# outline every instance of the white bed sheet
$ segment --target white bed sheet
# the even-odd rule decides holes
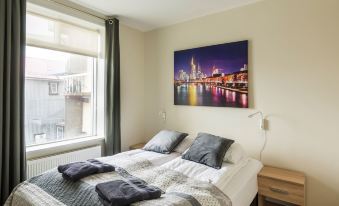
[[[257,192],[257,175],[262,167],[262,163],[254,159],[250,158],[245,158],[236,164],[224,163],[222,164],[222,168],[218,170],[207,166],[183,159],[179,157],[175,159],[162,165],[161,167],[165,167],[182,173],[189,177],[212,183],[224,192],[231,200],[233,206],[249,206],[255,196]]]
[[[256,195],[258,191],[257,180],[257,175],[263,166],[261,162],[255,159],[249,158],[247,164],[238,171],[227,184],[219,183],[219,187],[232,201],[232,206],[249,206]]]
[[[162,165],[161,167],[165,167],[169,169],[177,171],[189,177],[212,183],[218,186],[218,182],[220,182],[227,183],[232,177],[239,169],[247,164],[247,157],[242,160],[237,164],[232,164],[224,162],[223,163],[221,169],[215,169],[211,167],[191,161],[186,160],[181,158],[182,157],[179,157],[175,159]]]
[[[122,153],[132,156],[142,158],[149,160],[152,164],[156,166],[160,166],[180,156],[181,156],[181,154],[176,152],[173,152],[169,154],[156,153],[156,152],[141,150],[143,149],[135,149],[137,150],[132,150],[124,152]]]

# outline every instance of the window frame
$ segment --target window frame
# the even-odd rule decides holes
[[[76,143],[74,142],[83,142],[86,146],[86,144],[94,141],[96,145],[104,140],[103,131],[98,132],[98,124],[103,124],[104,120],[98,118],[98,83],[99,69],[103,69],[99,62],[103,60],[104,52],[103,48],[103,43],[105,38],[103,25],[98,25],[99,29],[95,30],[70,22],[61,19],[53,18],[27,10],[26,12],[33,15],[37,15],[44,18],[51,19],[79,27],[85,29],[97,32],[99,36],[98,45],[99,48],[97,54],[89,53],[81,51],[71,50],[66,49],[62,47],[56,47],[44,42],[32,41],[27,38],[26,45],[27,46],[63,52],[90,57],[92,57],[94,61],[93,63],[92,82],[91,88],[92,90],[91,100],[92,104],[91,107],[92,129],[92,135],[85,136],[81,137],[76,137],[65,139],[57,139],[54,141],[48,142],[29,145],[26,145],[26,152],[35,154],[37,151],[39,154],[40,148],[51,148],[58,147],[58,145],[70,144],[71,145]],[[49,95],[60,95],[60,90],[58,82],[57,85],[57,94],[51,94],[50,85],[49,86]],[[76,148],[80,148],[81,144],[76,147]],[[63,15],[68,16],[68,13]],[[104,116],[101,113],[100,116]],[[75,147],[73,145],[71,148]],[[100,94],[101,96],[104,94]],[[99,72],[102,73],[102,71]]]

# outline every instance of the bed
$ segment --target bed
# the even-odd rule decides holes
[[[261,163],[256,160],[249,158],[245,158],[239,163],[235,165],[223,163],[222,169],[218,170],[196,163],[181,159],[180,153],[162,154],[140,150],[134,150],[107,157],[98,158],[100,161],[118,166],[121,170],[122,176],[129,175],[140,178],[153,185],[157,186],[166,192],[161,198],[154,200],[140,202],[132,205],[202,205],[249,206],[257,192],[256,175],[261,167]],[[25,181],[16,188],[8,199],[5,205],[19,206],[26,205],[101,205],[94,190],[96,184],[120,178],[121,174],[115,172],[98,174],[87,177],[76,183],[71,183],[64,180],[56,170],[52,170],[45,173]],[[193,202],[192,197],[197,200],[199,202]],[[184,185],[179,183],[184,181]],[[177,181],[170,180],[177,179]]]
[[[231,140],[205,133],[199,133],[195,139],[185,138],[187,134],[174,131],[162,130],[146,144],[144,148],[120,153],[112,156],[102,157],[92,161],[105,165],[110,169],[105,172],[96,174],[90,173],[75,180],[69,179],[67,175],[59,173],[56,168],[31,178],[20,184],[14,189],[4,205],[9,206],[24,206],[28,205],[43,206],[49,205],[54,206],[69,206],[88,205],[95,206],[110,205],[117,201],[110,199],[108,203],[106,196],[102,195],[106,192],[98,194],[96,189],[104,185],[120,182],[124,184],[135,180],[146,186],[154,187],[159,191],[156,199],[145,198],[138,201],[131,201],[133,206],[168,206],[172,205],[179,206],[249,206],[257,193],[257,174],[262,166],[260,162],[246,156],[240,145]],[[120,190],[120,186],[110,186],[106,189],[114,191]],[[127,198],[126,193],[119,193],[123,199]],[[73,165],[89,164],[84,162]],[[137,187],[133,183],[132,188]],[[115,194],[112,198],[117,198]]]

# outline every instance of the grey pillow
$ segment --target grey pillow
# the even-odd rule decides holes
[[[183,133],[175,131],[163,130],[157,134],[145,145],[143,149],[148,151],[152,151],[160,153],[164,153],[166,154],[171,153],[174,148],[188,135],[187,133]]]
[[[216,169],[220,169],[222,165],[223,159],[226,153],[229,148],[234,142],[234,140],[231,140],[226,138],[220,137],[205,133],[199,133],[197,137],[189,149],[182,157],[184,159],[192,161],[206,165],[212,167]]]

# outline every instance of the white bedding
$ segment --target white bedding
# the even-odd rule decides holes
[[[262,164],[258,161],[254,159],[250,158],[243,158],[240,162],[236,164],[232,164],[224,162],[221,169],[218,170],[207,166],[190,161],[182,159],[179,157],[175,159],[162,165],[161,167],[165,167],[169,169],[175,170],[184,174],[189,177],[205,181],[211,182],[224,192],[232,201],[232,206],[249,206],[255,196],[257,192],[257,174],[260,170],[262,168]]]
[[[182,159],[180,153],[174,152],[168,154],[164,154],[138,149],[124,152],[126,154],[136,157],[147,159],[155,165],[178,171],[189,177],[212,183],[224,192],[231,200],[233,206],[249,206],[258,191],[257,182],[257,175],[262,167],[262,163],[255,159],[244,157],[238,164],[234,164],[223,162],[222,168],[218,170],[205,165]]]
[[[142,158],[149,160],[153,165],[158,166],[159,166],[172,160],[180,156],[181,156],[181,154],[176,152],[173,152],[169,154],[163,154],[150,151],[146,151],[141,149],[135,149],[137,150],[132,150],[124,152],[123,153],[123,154],[127,154],[131,156]]]
[[[221,184],[219,188],[232,200],[232,206],[249,206],[252,201],[256,195],[258,191],[257,180],[257,175],[263,166],[261,162],[255,159],[249,158],[247,164],[238,171],[227,184]]]
[[[185,160],[180,157],[179,157],[175,159],[162,165],[161,167],[164,167],[180,172],[189,177],[212,183],[219,187],[219,183],[222,182],[225,184],[229,181],[232,177],[241,167],[245,166],[248,161],[246,157],[237,164],[232,164],[224,162],[223,163],[221,169],[215,169],[211,167],[201,164],[196,163],[192,161]]]

